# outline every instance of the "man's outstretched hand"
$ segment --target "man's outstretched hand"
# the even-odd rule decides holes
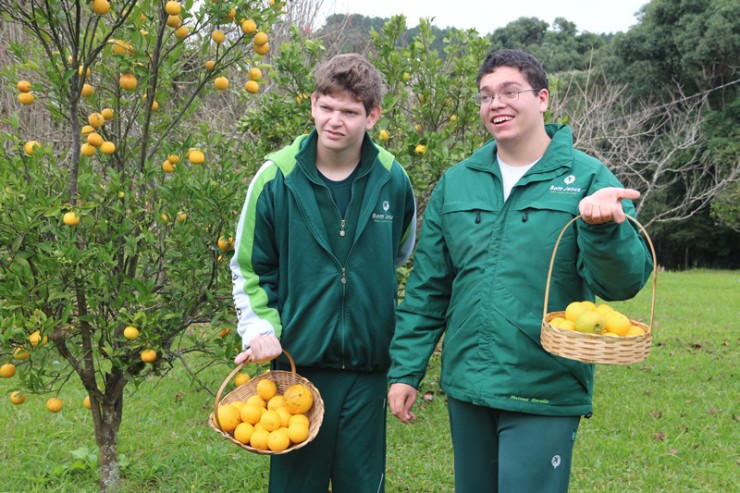
[[[622,199],[634,200],[640,198],[640,192],[633,189],[626,189],[614,187],[609,187],[597,191],[591,195],[582,199],[579,204],[579,212],[586,223],[593,224],[600,224],[612,221],[619,224],[623,223],[627,219],[621,203]]]

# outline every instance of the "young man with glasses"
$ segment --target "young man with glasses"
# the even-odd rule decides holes
[[[409,258],[415,239],[416,217],[413,190],[405,171],[390,153],[374,144],[368,133],[381,115],[382,85],[380,73],[365,58],[354,53],[335,56],[316,70],[311,109],[316,129],[269,156],[250,183],[236,233],[235,254],[231,262],[238,327],[244,350],[235,361],[273,361],[285,348],[295,360],[297,372],[315,384],[324,402],[324,419],[316,439],[297,451],[271,457],[269,492],[326,493],[330,486],[333,493],[375,493],[384,491],[387,371],[389,364],[388,348],[393,333],[397,293],[396,268]],[[279,357],[272,368],[288,369]]]
[[[637,229],[624,215],[636,213],[631,200],[639,197],[638,191],[626,189],[600,161],[573,148],[572,132],[567,125],[544,124],[549,98],[548,80],[540,62],[528,54],[514,49],[490,52],[478,74],[480,117],[493,139],[443,175],[429,199],[405,297],[398,309],[396,331],[391,346],[389,405],[392,413],[405,423],[416,417],[411,409],[431,355],[443,334],[441,387],[447,393],[455,467],[456,493],[565,493],[568,489],[572,452],[580,417],[592,414],[593,366],[551,355],[541,347],[540,336],[545,287],[550,260],[558,234],[574,216],[583,215],[560,240],[547,311],[563,310],[570,302],[602,297],[607,300],[626,300],[639,292],[652,272],[652,258]]]

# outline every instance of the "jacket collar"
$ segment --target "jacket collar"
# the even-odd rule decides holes
[[[545,124],[546,133],[550,136],[551,141],[544,155],[530,171],[529,174],[552,171],[565,167],[569,169],[572,168],[573,156],[573,141],[571,128],[564,124]],[[500,177],[500,172],[496,160],[497,149],[496,142],[493,138],[477,150],[467,159],[461,163],[469,168],[494,174]]]

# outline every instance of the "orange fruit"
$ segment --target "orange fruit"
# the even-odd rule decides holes
[[[103,138],[99,133],[95,132],[91,132],[87,137],[87,143],[91,145],[91,146],[98,147],[102,145],[103,143]]]
[[[254,45],[254,51],[258,54],[262,55],[266,55],[270,51],[270,47],[269,42],[265,42],[267,43],[256,45]]]
[[[267,401],[267,409],[276,411],[278,408],[282,408],[285,404],[285,400],[284,396],[280,395],[275,395]]]
[[[39,344],[44,345],[48,342],[48,337],[43,335],[43,338],[41,334],[38,330],[34,332],[29,336],[29,341],[32,347],[36,348]]]
[[[234,430],[234,438],[240,442],[244,444],[248,444],[254,431],[254,427],[250,423],[244,422],[240,422]]]
[[[62,400],[56,397],[51,397],[53,398],[48,399],[46,403],[46,409],[53,413],[57,413],[62,410],[63,406]]]
[[[88,122],[92,127],[97,128],[101,127],[105,122],[105,120],[102,114],[97,112],[93,112],[95,113],[91,113],[88,117]]]
[[[254,448],[260,450],[268,450],[268,443],[270,432],[263,429],[256,429],[256,427],[250,438],[250,445]]]
[[[629,318],[622,314],[617,312],[609,313],[605,318],[605,330],[612,333],[616,334],[620,336],[625,336],[628,332],[631,325]]]
[[[174,164],[177,164],[180,160],[179,156],[174,154],[170,154],[167,156],[167,160]]]
[[[12,363],[8,363],[3,365],[0,367],[0,377],[6,378],[10,378],[14,376],[16,373],[16,367]]]
[[[63,216],[63,221],[65,225],[72,227],[77,225],[80,221],[80,217],[73,211],[68,211],[70,212],[66,212]]]
[[[136,327],[132,326],[128,326],[124,328],[123,334],[125,338],[131,341],[133,341],[137,339],[140,335],[140,331]]]
[[[240,386],[248,382],[251,378],[249,374],[245,373],[241,372],[243,373],[238,373],[235,377],[234,382],[236,386]]]
[[[270,432],[280,428],[282,421],[280,415],[276,411],[268,410],[262,414],[259,423],[261,424],[262,428]]]
[[[173,163],[168,160],[165,160],[162,165],[162,170],[166,173],[171,173],[175,171],[175,167]]]
[[[166,2],[165,6],[165,10],[168,15],[179,15],[181,12],[181,6],[179,2],[172,0]]]
[[[630,326],[625,336],[639,336],[645,334],[645,330],[641,327],[636,325],[630,325]]]
[[[260,380],[257,384],[256,391],[259,396],[266,402],[276,395],[277,391],[277,387],[274,381],[268,378]]]
[[[258,45],[262,45],[266,44],[269,40],[269,38],[267,34],[263,32],[257,32],[254,36],[253,41],[255,46]]]
[[[109,108],[103,108],[100,112],[106,122],[112,119],[113,119],[114,115],[113,109]]]
[[[83,406],[87,409],[91,409],[91,401],[90,396],[86,396],[83,400]]]
[[[125,41],[119,40],[109,40],[109,43],[112,43],[112,50],[114,54],[119,55],[129,55],[133,53],[133,46]]]
[[[265,408],[266,410],[266,403],[259,395],[255,394],[250,396],[247,400],[247,404],[253,404],[260,408]]]
[[[32,155],[35,149],[40,147],[40,145],[38,141],[32,140],[33,141],[28,141],[24,146],[24,150],[27,155]]]
[[[250,80],[257,81],[261,80],[263,75],[261,70],[257,67],[251,67],[248,72],[248,76]]]
[[[220,425],[222,430],[228,432],[235,430],[238,425],[241,421],[239,409],[230,404],[219,406],[217,412],[218,422]]]
[[[15,391],[10,394],[9,398],[11,402],[15,405],[19,405],[24,403],[27,399],[27,395],[23,394],[19,391]]]
[[[81,91],[81,96],[85,97],[89,97],[90,96],[94,93],[94,89],[93,86],[87,83],[84,83],[82,88]]]
[[[87,143],[86,143],[81,146],[80,151],[84,156],[90,157],[94,155],[96,151],[95,147]]]
[[[300,443],[304,441],[308,438],[309,434],[309,427],[303,423],[297,422],[290,425],[288,429],[291,442],[296,443]]]
[[[84,125],[81,130],[81,132],[82,136],[86,137],[91,133],[95,131],[95,127],[94,127],[90,125]]]
[[[257,26],[255,21],[251,19],[245,19],[241,24],[241,28],[244,33],[248,35],[253,33],[257,31]]]
[[[260,422],[263,412],[261,407],[255,404],[251,403],[247,403],[240,409],[240,416],[242,421],[254,425]]]
[[[188,153],[188,157],[189,161],[193,164],[201,164],[205,161],[205,156],[203,152],[199,150],[193,150]]]
[[[287,428],[289,425],[291,416],[293,416],[283,407],[279,407],[274,410],[276,411],[279,415],[281,419],[281,427],[283,427]]]
[[[178,211],[177,215],[176,216],[176,221],[178,222],[182,222],[186,220],[187,218],[187,214],[182,211]]]
[[[250,80],[246,82],[244,87],[246,91],[252,94],[255,94],[259,92],[259,85],[256,81],[252,80]]]
[[[93,0],[91,7],[93,11],[97,14],[101,16],[107,14],[110,9],[110,3],[106,0]]]
[[[22,93],[27,93],[31,91],[31,83],[26,80],[22,80],[17,83],[17,89]]]
[[[140,357],[142,361],[146,363],[150,363],[156,361],[157,357],[157,352],[151,349],[147,349],[142,351]]]
[[[30,92],[22,92],[18,94],[18,100],[21,104],[25,105],[29,105],[33,103],[35,100],[35,96]]]
[[[419,144],[415,147],[414,152],[415,154],[420,155],[425,155],[426,153],[426,146],[422,144]]]
[[[176,37],[180,39],[183,39],[188,36],[189,32],[189,28],[186,26],[182,25],[176,29],[175,32]]]
[[[605,324],[604,319],[601,315],[594,311],[588,310],[584,310],[578,317],[575,322],[575,330],[582,333],[599,334],[603,332]]]
[[[108,141],[102,143],[100,147],[100,149],[103,154],[107,154],[109,155],[114,153],[116,149],[115,143]]]
[[[216,64],[217,63],[213,60],[208,60],[205,64],[205,66],[206,70],[210,71],[214,69]]]
[[[313,397],[309,389],[305,386],[301,384],[294,384],[287,389],[284,393],[286,409],[293,414],[304,413],[308,411],[313,404]]]
[[[136,89],[138,83],[137,79],[133,73],[122,73],[119,77],[119,86],[124,89],[130,91]]]
[[[290,445],[290,439],[288,429],[280,428],[272,431],[269,435],[267,443],[269,449],[274,452],[280,452],[286,450]]]
[[[295,423],[302,423],[307,427],[311,426],[310,425],[310,421],[306,415],[301,413],[296,413],[298,414],[292,414],[289,421],[289,426],[294,424]]]
[[[229,85],[229,80],[225,77],[219,77],[214,80],[214,87],[218,90],[224,90],[228,89]]]
[[[565,310],[565,318],[570,321],[577,322],[576,321],[582,312],[586,311],[586,307],[579,301],[574,301],[567,306]]]
[[[179,15],[168,15],[167,19],[166,20],[166,25],[171,28],[176,29],[180,27],[182,19]]]
[[[219,44],[223,43],[225,39],[225,35],[223,31],[217,30],[212,33],[212,39],[215,43]]]
[[[234,241],[232,236],[227,239],[224,237],[219,237],[217,242],[218,248],[222,251],[227,252],[233,250],[234,246]],[[266,398],[263,397],[264,400],[268,401],[271,396]],[[258,386],[259,389],[259,383]]]

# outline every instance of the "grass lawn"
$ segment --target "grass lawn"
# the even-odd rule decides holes
[[[645,362],[628,366],[601,366],[597,367],[593,418],[582,421],[575,447],[571,492],[648,493],[718,492],[727,493],[740,491],[739,381],[737,371],[738,324],[740,301],[740,272],[696,270],[678,273],[659,273],[652,353]],[[243,451],[214,432],[206,423],[214,402],[211,393],[192,387],[183,369],[177,368],[163,380],[151,380],[127,390],[119,445],[122,467],[122,492],[173,492],[196,491],[256,493],[267,490],[268,458]],[[12,389],[13,379],[0,381],[0,492],[98,492],[97,455],[90,414],[82,405],[83,393],[80,383],[71,380],[60,395],[66,404],[62,412],[52,415],[43,408],[48,396],[31,395],[23,406],[13,406],[5,397]],[[389,418],[387,492],[453,492],[453,467],[445,397],[438,387],[439,361],[434,358],[422,389],[430,398],[416,404],[417,421],[406,427],[393,418]],[[636,299],[613,305],[635,319],[648,320],[651,294],[649,284]],[[231,368],[226,365],[213,369],[203,377],[214,394]]]

